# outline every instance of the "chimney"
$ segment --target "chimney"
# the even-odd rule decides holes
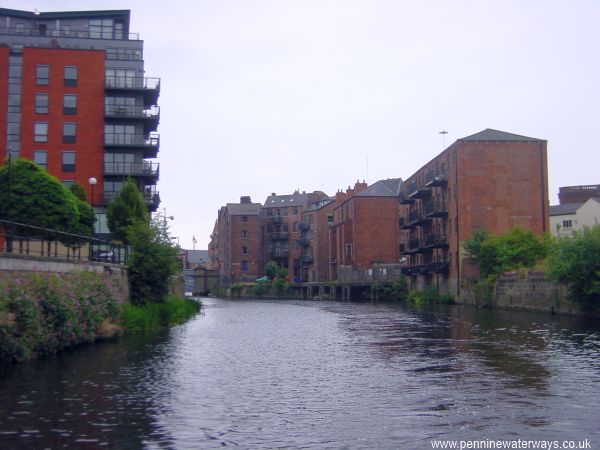
[[[346,196],[348,199],[354,196],[354,189],[350,188],[350,186],[348,186],[346,192]]]
[[[271,193],[271,196],[275,197],[276,195],[276,193]]]
[[[359,193],[367,188],[367,183],[363,180],[361,184],[358,179],[356,183],[355,184],[354,191],[357,195]]]
[[[243,204],[250,204],[252,203],[251,198],[250,196],[241,196],[240,199],[240,203]]]
[[[335,198],[336,204],[340,204],[343,203],[346,198],[346,194],[344,194],[344,192],[340,190],[339,189],[337,193],[336,191],[336,196]]]

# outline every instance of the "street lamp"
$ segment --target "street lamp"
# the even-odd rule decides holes
[[[12,229],[11,217],[12,185],[12,149],[10,146],[7,151],[8,155],[8,172],[7,195],[7,205],[6,216],[8,224],[7,228],[7,239],[6,241],[7,247],[6,249],[8,253],[12,253],[13,248],[12,246],[13,242]]]
[[[97,179],[93,177],[92,177],[90,178],[89,178],[88,182],[91,187],[91,199],[90,203],[93,209],[94,206],[94,190],[97,183]]]

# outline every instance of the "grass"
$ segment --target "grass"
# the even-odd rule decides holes
[[[122,306],[121,317],[123,324],[127,332],[145,333],[155,331],[173,325],[182,324],[195,315],[201,309],[201,303],[196,300],[188,298],[182,298],[175,296],[168,296],[166,302],[162,303],[153,303],[142,306],[137,306],[126,304]]]

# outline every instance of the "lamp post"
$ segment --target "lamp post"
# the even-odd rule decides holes
[[[7,230],[6,249],[8,253],[12,253],[13,248],[12,245],[13,241],[12,230],[11,216],[12,186],[12,148],[8,147],[7,153],[8,159],[7,163],[8,165],[8,172],[7,195],[7,201],[6,218],[8,223],[7,226]]]
[[[95,226],[96,218],[94,206],[94,193],[95,187],[97,183],[97,179],[93,177],[89,178],[88,182],[91,188],[91,194],[90,205],[91,205],[94,218],[94,220],[92,224],[92,240],[95,236]],[[90,242],[90,257],[93,257],[93,246]]]

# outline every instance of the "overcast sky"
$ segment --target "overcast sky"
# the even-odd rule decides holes
[[[262,204],[270,193],[290,194],[295,190],[322,190],[330,195],[360,179],[372,183],[382,178],[406,178],[444,149],[440,130],[447,130],[445,146],[460,138],[490,128],[548,140],[550,202],[556,205],[558,186],[600,183],[597,131],[600,125],[600,41],[597,31],[600,20],[600,0],[439,0],[169,0],[37,0],[4,0],[2,7],[46,12],[72,10],[131,9],[131,32],[139,32],[145,43],[144,54],[147,77],[161,77],[160,170],[159,192],[167,214],[175,216],[172,231],[184,248],[192,248],[192,236],[197,237],[196,249],[206,249],[219,207],[246,194]]]

